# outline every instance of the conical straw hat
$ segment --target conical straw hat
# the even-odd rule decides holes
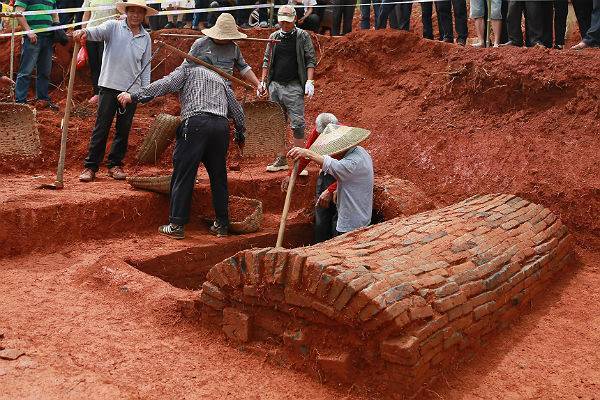
[[[243,39],[247,37],[247,35],[238,31],[236,23],[234,18],[231,14],[227,13],[222,13],[217,19],[216,23],[213,27],[200,30],[203,34],[211,38],[219,40],[228,40]]]
[[[126,8],[134,6],[140,7],[146,9],[146,16],[150,16],[157,15],[158,11],[146,5],[146,0],[129,0],[125,2],[120,2],[116,3],[116,8],[118,12],[123,14],[126,13]]]
[[[359,144],[369,137],[372,132],[362,128],[338,125],[333,124],[329,124],[310,147],[310,150],[321,155],[331,155],[344,152]]]

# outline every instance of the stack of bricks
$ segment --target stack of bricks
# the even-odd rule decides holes
[[[458,358],[467,348],[476,349],[527,308],[528,302],[548,285],[547,280],[572,260],[572,237],[558,218],[546,208],[512,195],[499,194],[476,196],[454,205],[404,218],[399,218],[352,232],[314,246],[295,249],[270,248],[246,250],[214,266],[209,273],[201,295],[204,315],[218,319],[230,337],[244,341],[259,338],[264,330],[293,344],[289,337],[302,336],[303,351],[325,357],[337,356],[346,363],[342,369],[368,369],[392,383],[418,385],[431,376],[436,369]],[[317,340],[314,333],[320,331],[336,340]]]

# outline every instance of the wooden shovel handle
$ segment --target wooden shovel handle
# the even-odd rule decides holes
[[[298,171],[299,163],[298,159],[295,162],[288,186],[283,210],[281,218],[280,223],[276,245],[276,247],[281,247],[282,245],[285,229],[288,214],[292,195]]]

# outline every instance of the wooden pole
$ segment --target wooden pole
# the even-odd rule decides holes
[[[226,79],[230,80],[241,85],[250,90],[254,90],[258,89],[251,85],[229,74],[214,66],[186,53],[187,52],[182,51],[177,48],[157,39],[154,43],[162,45],[190,61],[194,62],[203,66],[209,69],[218,74]]]
[[[281,247],[283,242],[285,228],[293,191],[298,171],[299,161],[296,159],[293,169],[288,186],[285,201],[280,223],[276,245],[276,247]]]
[[[57,171],[57,175],[55,184],[56,188],[63,188],[63,178],[65,161],[67,137],[70,115],[72,102],[74,81],[75,81],[77,57],[80,48],[80,44],[78,40],[75,40],[72,59],[71,62],[67,96],[64,117],[62,121],[62,129],[60,153]]]
[[[167,33],[160,33],[160,36],[182,37],[195,38],[207,37],[205,36],[207,35],[193,34],[189,34]],[[278,39],[258,38],[254,38],[246,37],[248,38],[234,39],[232,40],[237,41],[239,40],[244,41],[249,41],[270,42],[280,42],[282,41]]]
[[[15,36],[15,18],[11,17],[9,20],[11,25],[11,39],[10,43],[11,48],[10,53],[10,79],[16,80],[14,76],[14,58]],[[16,101],[15,94],[15,85],[11,85],[10,91],[13,102]]]

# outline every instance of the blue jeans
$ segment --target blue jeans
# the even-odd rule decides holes
[[[49,79],[52,65],[53,45],[52,35],[38,35],[36,44],[32,44],[27,36],[24,37],[21,54],[21,60],[17,76],[15,91],[16,102],[21,103],[25,103],[27,99],[27,95],[29,90],[30,78],[32,72],[35,66],[37,70],[36,89],[37,99],[49,101]]]
[[[360,26],[361,29],[370,29],[370,13],[371,5],[364,4],[360,6],[361,15]],[[374,0],[372,5],[374,13],[374,21],[376,25],[376,23],[379,15],[380,5],[378,0]]]

